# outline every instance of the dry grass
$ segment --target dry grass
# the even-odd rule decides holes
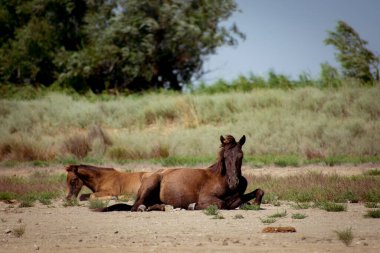
[[[236,136],[247,135],[247,141],[244,148],[246,156],[269,155],[292,156],[287,161],[279,160],[278,164],[299,164],[299,157],[312,161],[337,156],[353,156],[357,157],[378,156],[380,149],[380,105],[376,102],[380,87],[361,88],[345,87],[334,89],[320,89],[309,87],[291,90],[269,89],[254,90],[245,93],[233,92],[226,94],[203,95],[169,93],[137,95],[125,97],[115,97],[107,101],[89,101],[84,98],[73,98],[67,95],[51,93],[39,100],[0,100],[0,113],[2,117],[0,124],[0,161],[13,160],[51,160],[74,156],[77,159],[115,159],[119,160],[161,158],[169,156],[185,157],[196,156],[214,156],[219,145],[218,139],[220,135],[231,134]]]
[[[297,175],[285,177],[257,176],[253,178],[247,177],[250,183],[248,189],[249,190],[253,190],[253,188],[261,188],[267,193],[264,197],[264,202],[271,202],[273,197],[283,200],[288,200],[296,202],[337,202],[346,203],[347,201],[352,202],[380,202],[380,178],[376,176],[361,175],[357,176],[350,176],[327,175],[320,173],[308,173],[304,175]]]

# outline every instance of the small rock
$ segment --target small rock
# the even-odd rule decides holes
[[[174,210],[174,207],[170,205],[165,205],[165,212],[170,212]]]
[[[115,231],[114,234],[118,234],[119,232],[120,231]]]
[[[12,231],[10,229],[6,229],[5,232],[7,234],[11,233]]]
[[[35,250],[39,250],[40,248],[38,245],[34,244],[34,248]]]

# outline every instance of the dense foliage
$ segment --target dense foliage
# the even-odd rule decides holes
[[[329,31],[328,36],[325,41],[325,45],[332,45],[339,51],[336,55],[337,60],[341,65],[343,74],[345,77],[356,78],[366,83],[379,80],[379,56],[377,56],[366,47],[368,42],[360,38],[359,34],[350,26],[345,21],[338,21],[335,31]]]
[[[0,26],[2,33],[0,41],[0,79],[2,83],[42,85],[49,86],[54,83],[81,91],[91,89],[97,93],[105,89],[116,89],[141,90],[166,87],[178,90],[195,76],[202,74],[202,64],[207,56],[214,53],[216,48],[225,45],[235,45],[238,38],[244,37],[234,24],[228,28],[220,24],[228,19],[237,7],[233,0],[194,0],[190,1],[178,0],[174,1],[162,0],[157,1],[141,0],[22,0],[0,0]]]

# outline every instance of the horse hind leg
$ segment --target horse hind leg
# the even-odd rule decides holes
[[[157,174],[155,174],[143,180],[139,190],[137,194],[136,200],[131,210],[132,211],[138,211],[140,206],[144,205],[145,206],[153,206],[154,204],[158,204],[159,200],[159,192],[160,188],[161,176]]]

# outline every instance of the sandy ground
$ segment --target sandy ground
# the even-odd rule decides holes
[[[380,219],[363,218],[368,209],[362,204],[348,204],[346,212],[333,213],[318,209],[295,210],[290,203],[282,203],[281,206],[262,205],[262,210],[256,211],[234,210],[219,212],[225,219],[214,219],[200,211],[173,210],[166,212],[148,212],[140,213],[122,212],[100,213],[92,212],[87,206],[87,202],[80,202],[80,206],[70,207],[63,207],[63,200],[58,200],[49,206],[38,204],[29,208],[19,208],[11,204],[0,202],[0,252],[111,252],[169,252],[327,252],[380,252]],[[254,174],[268,174],[276,176],[282,176],[314,170],[324,173],[353,174],[358,174],[370,168],[380,168],[376,165],[348,166],[331,167],[314,166],[299,168],[271,168],[255,169]],[[344,245],[337,237],[335,230],[342,230],[352,228],[354,239],[350,246]],[[291,226],[298,230],[294,233],[263,233],[262,229],[268,226]],[[276,222],[268,225],[261,223],[267,216],[286,210],[287,216],[282,218],[278,218]],[[25,233],[20,237],[14,236],[13,229],[25,226]],[[25,173],[22,169],[9,171],[1,169],[0,174]],[[308,216],[304,219],[291,219],[293,213],[301,213]]]

